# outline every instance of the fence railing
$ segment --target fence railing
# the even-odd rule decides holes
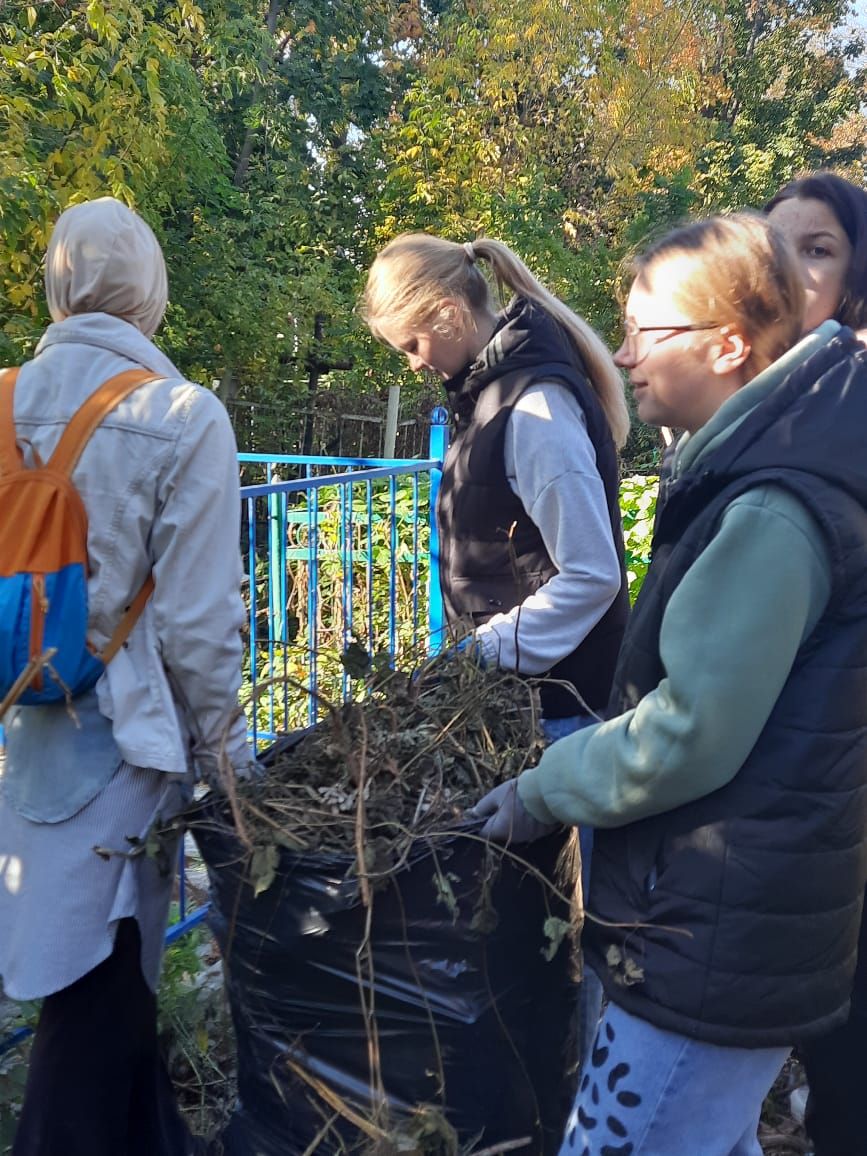
[[[383,407],[378,404],[376,412],[350,412],[342,408],[331,408],[318,402],[311,405],[295,406],[266,406],[241,400],[232,400],[228,406],[238,445],[243,451],[255,454],[265,452],[263,448],[279,444],[287,454],[330,454],[370,458],[382,455],[385,449],[387,417]],[[429,425],[428,418],[417,416],[399,420],[396,431],[396,454],[404,458],[419,458],[427,452]]]
[[[252,740],[265,743],[279,732],[314,723],[323,700],[339,702],[351,691],[351,675],[340,656],[355,641],[358,662],[363,651],[385,662],[436,652],[443,642],[444,624],[438,565],[439,549],[434,512],[448,436],[445,411],[437,408],[431,416],[428,459],[374,459],[267,454],[238,454],[242,478],[242,548],[246,561],[244,584],[248,611],[245,668],[245,695]],[[179,920],[168,929],[165,942],[171,943],[204,920],[208,905],[188,910],[182,845],[178,889]],[[21,1027],[0,1041],[0,1056],[31,1033]]]
[[[423,460],[240,454],[241,470],[262,479],[242,487],[242,538],[246,561],[245,592],[248,608],[245,673],[250,727],[255,742],[267,740],[286,730],[314,723],[326,702],[341,702],[350,692],[352,678],[363,666],[363,653],[380,662],[425,655],[440,646],[443,630],[436,523],[432,517],[445,449],[446,428],[443,414],[437,413],[431,429],[430,457]]]

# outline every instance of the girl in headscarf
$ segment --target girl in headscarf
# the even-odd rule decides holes
[[[13,395],[16,438],[28,464],[47,461],[71,417],[102,382],[125,370],[145,368],[160,376],[135,390],[108,415],[89,440],[72,477],[88,514],[88,641],[101,650],[149,573],[156,585],[137,623],[93,689],[67,704],[17,706],[6,717],[6,762],[0,792],[0,975],[9,998],[44,999],[13,1156],[185,1156],[195,1148],[178,1112],[157,1045],[155,994],[173,881],[176,845],[169,843],[157,855],[139,854],[140,843],[156,819],[170,819],[188,796],[192,776],[214,774],[221,752],[242,775],[251,765],[244,720],[236,705],[241,673],[241,623],[238,471],[233,433],[225,410],[210,392],[188,382],[150,340],[162,320],[168,295],[165,266],[157,239],[143,220],[115,199],[105,198],[68,208],[56,224],[46,259],[46,291],[52,319],[31,360],[21,368]]]

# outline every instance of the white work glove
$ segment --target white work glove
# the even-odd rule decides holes
[[[546,824],[534,818],[522,803],[517,788],[518,779],[514,778],[497,786],[486,795],[467,813],[471,818],[488,819],[479,833],[485,838],[505,844],[533,842],[553,832],[560,824]]]

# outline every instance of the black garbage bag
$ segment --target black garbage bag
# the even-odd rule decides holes
[[[375,1019],[381,1081],[392,1122],[411,1120],[420,1104],[440,1110],[465,1146],[485,1147],[527,1137],[523,1153],[556,1154],[575,1087],[571,1078],[576,992],[570,977],[568,942],[559,942],[569,911],[543,881],[552,880],[563,838],[560,834],[515,850],[532,868],[468,835],[478,824],[420,846],[407,864],[375,887],[368,941],[374,982],[359,954],[368,921],[351,856],[282,852],[273,883],[256,898],[248,878],[248,857],[231,830],[225,802],[213,798],[190,824],[209,872],[212,891],[211,924],[223,954],[238,1050],[238,1103],[223,1137],[225,1156],[299,1156],[308,1151],[329,1154],[364,1151],[370,1137],[351,1123],[341,1105],[371,1119],[369,1013]],[[449,1151],[432,1143],[420,1151]]]

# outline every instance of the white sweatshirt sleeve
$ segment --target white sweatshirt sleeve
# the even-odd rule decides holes
[[[611,530],[604,488],[580,403],[566,388],[556,383],[539,383],[524,392],[513,411],[506,429],[504,464],[509,483],[539,531],[558,573],[510,612],[496,615],[475,632],[487,661],[529,675],[542,674],[573,651],[603,616],[620,589],[620,565]]]

